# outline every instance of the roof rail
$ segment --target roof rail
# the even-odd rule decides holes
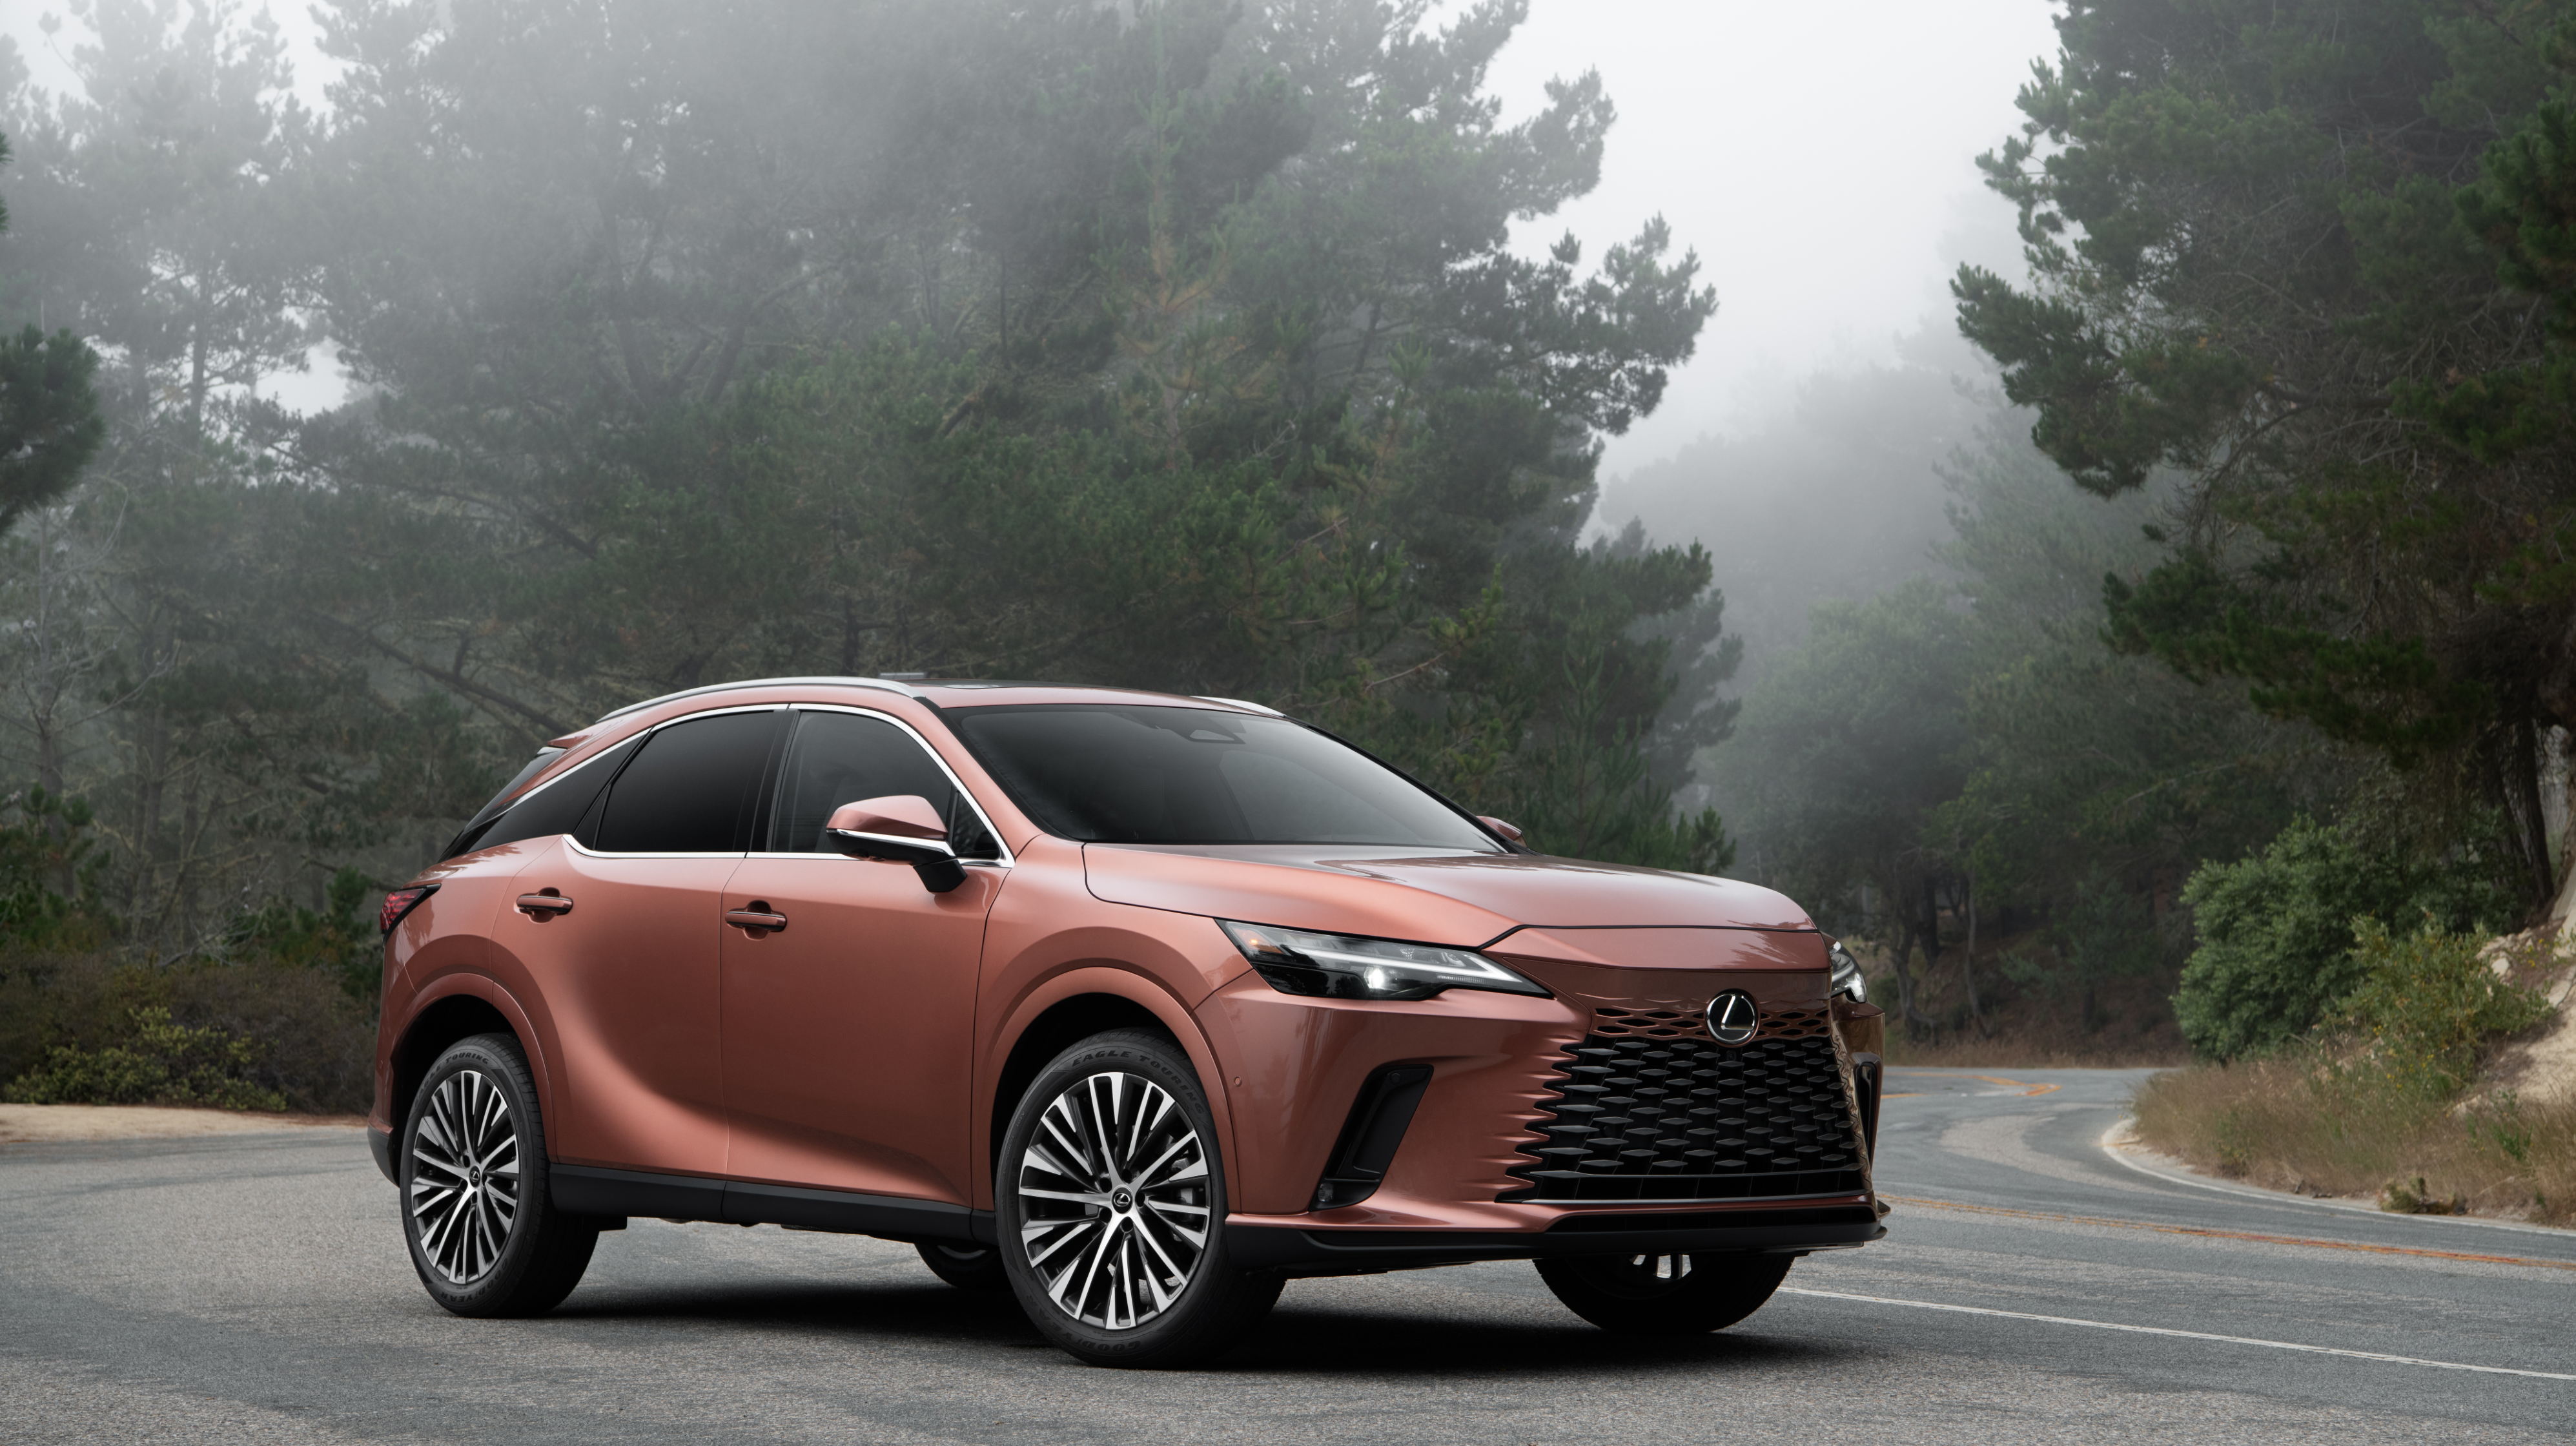
[[[775,686],[824,685],[860,687],[892,692],[908,697],[921,697],[921,691],[904,683],[885,679],[841,676],[814,676],[744,680],[703,686],[654,697],[612,711],[595,720],[593,727],[632,713],[677,700],[728,691]]]
[[[1271,707],[1243,700],[1205,695],[1194,695],[1199,700],[1229,705],[1268,716],[1284,718],[1285,714]]]

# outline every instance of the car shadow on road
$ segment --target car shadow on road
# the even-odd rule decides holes
[[[1522,1381],[1556,1373],[1649,1375],[1666,1371],[1699,1374],[1733,1369],[1832,1368],[1858,1357],[1859,1349],[1821,1341],[1763,1334],[1756,1318],[1727,1331],[1675,1338],[1618,1335],[1577,1322],[1429,1319],[1412,1312],[1302,1308],[1281,1310],[1217,1365],[1222,1370],[1293,1374],[1460,1378],[1487,1376]]]
[[[1383,1311],[1284,1306],[1235,1349],[1205,1369],[1220,1374],[1531,1379],[1549,1374],[1615,1371],[1627,1375],[1740,1369],[1835,1368],[1863,1354],[1859,1346],[1765,1334],[1755,1319],[1728,1331],[1677,1339],[1619,1336],[1576,1322],[1459,1319],[1399,1309]],[[855,1345],[985,1347],[1000,1350],[1053,1350],[1007,1294],[962,1292],[944,1285],[774,1283],[626,1286],[572,1298],[548,1317],[563,1322],[691,1329],[719,1326],[834,1337]]]

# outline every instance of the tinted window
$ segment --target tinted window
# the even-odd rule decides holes
[[[1196,709],[1113,705],[1068,705],[962,710],[949,714],[962,737],[1025,811],[1051,833],[1076,840],[1151,843],[1330,843],[1503,851],[1469,820],[1404,776],[1321,734],[1284,720]]]
[[[629,749],[620,747],[598,755],[493,816],[498,804],[491,806],[462,832],[450,847],[448,856],[507,843],[577,831],[578,825]],[[562,752],[550,749],[528,772]]]
[[[611,787],[595,846],[601,851],[621,853],[723,853],[744,851],[759,784],[780,714],[773,711],[722,714],[673,724],[653,733]]]
[[[842,804],[883,796],[910,795],[923,797],[948,821],[952,843],[963,856],[988,856],[994,853],[971,809],[965,806],[945,773],[919,743],[894,724],[878,718],[831,712],[801,712],[782,776],[781,794],[773,819],[771,850],[786,852],[835,852],[823,835],[831,813]]]
[[[543,748],[480,809],[469,819],[449,846],[446,856],[452,857],[482,845],[479,841],[488,830],[487,826],[499,815],[512,795],[566,750],[549,746]]]

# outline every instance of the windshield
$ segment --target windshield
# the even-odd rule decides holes
[[[1409,779],[1328,737],[1286,720],[1191,708],[1123,705],[1038,705],[957,710],[948,715],[958,732],[1019,806],[1050,834],[1081,841],[1169,844],[1339,844],[1504,852],[1475,824]]]

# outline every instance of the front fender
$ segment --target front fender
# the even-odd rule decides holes
[[[978,1068],[971,1136],[974,1207],[983,1210],[995,1209],[993,1109],[1005,1065],[1031,1026],[1057,1004],[1087,995],[1113,997],[1138,1006],[1158,1020],[1183,1048],[1200,1080],[1216,1127],[1229,1197],[1238,1188],[1239,1170],[1227,1085],[1221,1065],[1189,1010],[1163,984],[1117,962],[1104,961],[1071,966],[1045,976],[1010,1005]]]

